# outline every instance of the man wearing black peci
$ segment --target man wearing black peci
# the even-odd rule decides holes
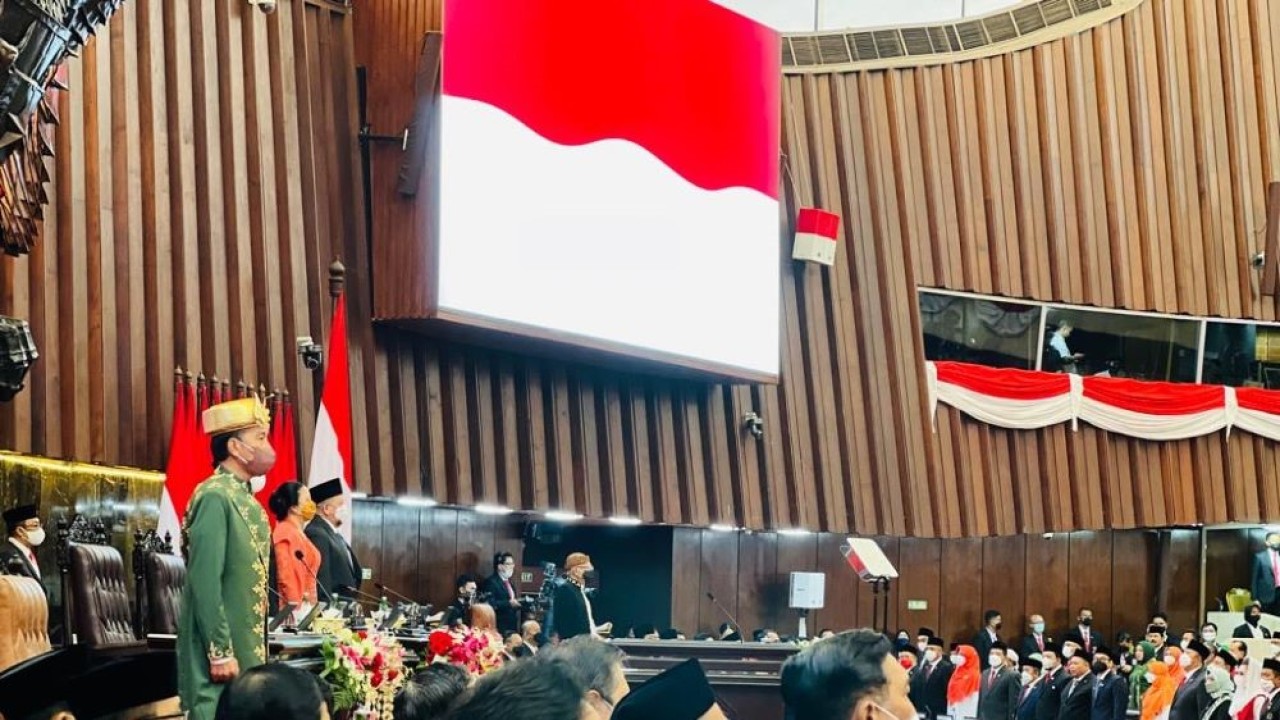
[[[0,574],[22,575],[40,581],[41,573],[34,549],[44,542],[45,534],[35,505],[23,505],[4,511],[3,517],[7,530],[7,538],[0,546]]]
[[[306,527],[305,534],[320,552],[320,564],[317,573],[318,584],[331,596],[341,596],[354,599],[361,583],[362,570],[359,562],[350,546],[337,529],[347,520],[348,509],[341,482],[336,478],[310,487],[311,497],[317,508],[317,515]],[[322,592],[320,596],[325,597],[326,593]]]
[[[521,608],[518,592],[513,584],[515,568],[515,561],[512,553],[503,551],[495,554],[493,561],[494,573],[485,579],[481,592],[494,609],[498,629],[504,638],[520,632]]]

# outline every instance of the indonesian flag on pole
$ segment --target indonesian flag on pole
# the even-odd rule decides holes
[[[813,208],[801,208],[798,213],[796,224],[796,235],[793,247],[792,259],[817,262],[829,266],[833,265],[836,253],[840,216],[824,210]]]
[[[165,483],[160,506],[157,533],[163,538],[167,532],[175,541],[180,537],[181,522],[188,501],[195,488],[204,476],[199,473],[198,463],[202,455],[198,452],[201,436],[196,418],[197,406],[195,391],[191,384],[180,380],[175,386],[173,423]]]
[[[346,328],[345,295],[340,295],[335,306],[329,338],[329,358],[317,420],[310,464],[308,487],[336,478],[341,478],[344,496],[349,500],[353,488],[352,457],[351,408]],[[338,530],[350,543],[351,535],[351,524],[349,520]]]

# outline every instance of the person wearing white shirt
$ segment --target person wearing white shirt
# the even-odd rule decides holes
[[[1073,330],[1073,326],[1069,321],[1063,320],[1058,323],[1050,338],[1049,347],[1057,353],[1057,363],[1063,372],[1075,372],[1077,363],[1084,357],[1082,353],[1073,353],[1066,342]]]

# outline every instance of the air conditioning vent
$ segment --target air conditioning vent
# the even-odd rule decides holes
[[[817,44],[819,56],[823,64],[841,64],[851,62],[853,58],[843,35],[819,36]]]
[[[960,39],[961,47],[966,50],[981,47],[988,44],[988,40],[982,22],[979,20],[972,21],[956,24],[956,30]]]
[[[1019,33],[1012,15],[1007,13],[1003,13],[983,19],[982,23],[990,42],[995,43],[1003,42],[1017,38]]]
[[[897,30],[883,30],[874,33],[877,52],[879,57],[883,58],[902,57],[905,53],[902,40]]]
[[[1014,10],[1011,14],[1017,27],[1019,33],[1024,34],[1038,30],[1047,26],[1038,4],[1034,4]]]
[[[931,28],[921,27],[902,28],[901,33],[903,44],[908,55],[927,55],[936,52],[928,31]]]
[[[859,60],[871,60],[879,58],[874,37],[872,33],[868,32],[857,32],[849,35],[854,53]]]
[[[817,43],[815,37],[797,37],[792,39],[792,51],[794,55],[794,61],[797,66],[808,66],[818,64]]]
[[[1040,8],[1047,24],[1052,25],[1060,23],[1072,18],[1074,14],[1069,0],[1043,0],[1040,4]]]

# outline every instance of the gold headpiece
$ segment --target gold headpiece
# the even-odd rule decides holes
[[[206,435],[213,436],[237,431],[256,426],[269,427],[271,421],[269,409],[256,396],[222,403],[206,409],[202,416],[203,428]]]

